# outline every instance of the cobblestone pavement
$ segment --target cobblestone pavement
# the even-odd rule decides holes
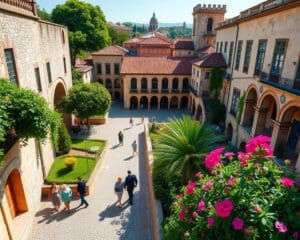
[[[144,144],[144,126],[141,122],[141,116],[145,115],[145,123],[148,123],[148,119],[154,116],[156,121],[164,121],[173,116],[182,116],[182,111],[169,111],[165,110],[159,111],[132,111],[122,109],[120,105],[115,104],[110,111],[109,119],[107,124],[100,126],[93,126],[89,138],[107,139],[108,143],[108,150],[102,162],[96,181],[95,189],[87,199],[90,205],[88,208],[76,208],[80,202],[78,199],[71,202],[72,211],[68,214],[63,212],[54,213],[50,202],[42,202],[40,208],[36,215],[32,232],[29,239],[38,240],[61,240],[65,239],[74,240],[112,240],[116,239],[125,240],[153,240],[153,235],[151,229],[150,209],[148,195],[148,183],[147,183],[144,160],[145,149]],[[121,210],[115,206],[116,197],[113,190],[114,184],[118,176],[126,177],[128,168],[138,177],[139,182],[134,194],[134,203],[132,207],[126,202]],[[138,146],[138,156],[132,157],[132,151],[131,144],[133,140],[137,140]],[[121,129],[124,134],[124,146],[118,146],[118,139],[117,134]],[[134,120],[134,125],[131,129],[129,122],[131,115]],[[124,192],[122,202],[126,201],[128,198],[127,192]]]

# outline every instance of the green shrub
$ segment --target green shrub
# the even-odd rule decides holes
[[[209,106],[211,110],[212,114],[211,119],[210,121],[214,124],[219,124],[221,122],[225,122],[226,109],[225,105],[221,103],[218,99],[214,99],[210,101]]]
[[[63,120],[59,126],[58,136],[57,153],[60,155],[69,153],[69,152],[71,148],[71,144],[72,144],[70,135],[69,135],[68,131],[65,126]]]

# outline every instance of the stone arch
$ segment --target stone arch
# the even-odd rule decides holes
[[[111,89],[112,87],[112,83],[111,79],[106,79],[106,85],[105,83],[106,88]]]
[[[121,84],[119,79],[115,79],[114,82],[114,88],[121,88]]]
[[[168,97],[164,96],[162,98],[161,96],[160,103],[160,109],[168,109]]]
[[[158,107],[158,98],[156,96],[152,96],[150,100],[150,108],[153,109],[157,109]]]
[[[21,178],[20,173],[17,169],[13,169],[7,178],[5,186],[4,191],[9,208],[12,219],[13,218],[20,214],[28,211],[28,208],[24,190]]]
[[[136,96],[132,96],[130,99],[130,109],[137,109],[138,107],[138,98]]]
[[[228,123],[227,127],[226,136],[226,140],[232,142],[233,134],[233,128],[231,123]]]
[[[281,122],[288,122],[290,118],[288,114],[287,116],[288,110],[293,109],[299,109],[300,107],[300,102],[298,101],[291,101],[289,102],[283,106],[279,114],[278,121]]]
[[[201,108],[200,104],[198,104],[196,114],[196,119],[197,121],[202,122],[202,117],[203,115],[202,110],[202,106]]]
[[[140,100],[140,109],[148,109],[148,98],[146,96],[142,96]]]
[[[257,105],[258,96],[257,92],[255,88],[250,88],[247,93],[247,94],[245,98],[245,106],[244,110],[242,123],[243,127],[248,128],[249,128],[249,131],[251,131],[254,119],[255,113],[255,108]]]
[[[180,101],[180,108],[183,109],[187,109],[188,107],[188,97],[187,96],[183,96]]]
[[[276,103],[276,106],[278,106],[278,110],[277,108],[278,112],[279,110],[280,103],[278,98],[276,94],[277,93],[275,93],[272,91],[267,91],[263,93],[259,98],[257,106],[260,108],[261,108],[263,100],[265,99],[265,97],[269,95],[272,96]]]
[[[178,109],[178,107],[179,101],[177,96],[173,96],[170,101],[170,108],[173,109]]]

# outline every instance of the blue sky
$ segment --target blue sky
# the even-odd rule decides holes
[[[192,23],[192,15],[193,7],[198,4],[227,4],[227,12],[225,16],[227,18],[233,17],[239,14],[239,12],[263,1],[257,0],[216,0],[212,2],[211,0],[149,0],[87,0],[85,1],[95,5],[99,5],[103,11],[108,21],[119,22],[127,22],[125,21],[144,23],[148,23],[153,11],[155,12],[159,22],[170,23],[176,23],[186,21],[184,22]],[[45,8],[49,12],[58,4],[64,3],[66,0],[37,0],[37,2],[41,8]]]

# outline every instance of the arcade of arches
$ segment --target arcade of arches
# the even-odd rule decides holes
[[[180,96],[182,97],[174,96],[143,96],[139,97],[135,96],[131,96],[130,99],[130,109],[187,109],[189,105],[189,103],[188,96]]]

